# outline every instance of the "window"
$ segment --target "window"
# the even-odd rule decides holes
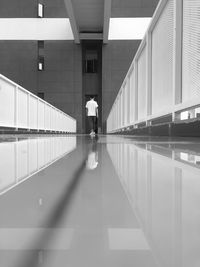
[[[43,71],[44,69],[44,41],[38,41],[38,69],[39,71]]]
[[[43,18],[44,16],[44,5],[40,3],[38,3],[38,16],[39,18]]]
[[[43,56],[39,56],[38,59],[38,69],[39,71],[43,71],[44,69],[44,57]]]
[[[97,60],[95,59],[91,60],[86,60],[86,73],[97,73]]]
[[[97,51],[89,50],[87,52],[86,50],[85,66],[85,73],[97,73],[98,69],[98,56]]]

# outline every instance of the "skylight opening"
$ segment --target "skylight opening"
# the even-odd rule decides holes
[[[40,19],[36,18],[0,18],[0,40],[44,40],[42,41],[49,40],[74,40],[74,38],[69,18],[44,18]]]
[[[108,39],[111,40],[141,40],[143,39],[151,21],[150,17],[141,18],[110,18],[109,32],[109,36]]]

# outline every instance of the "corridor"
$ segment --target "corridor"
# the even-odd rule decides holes
[[[199,252],[200,246],[199,233],[200,215],[199,211],[200,193],[200,144],[199,139],[140,137],[102,135],[92,138],[86,135],[40,136],[14,136],[10,137],[2,136],[0,140],[0,241],[0,267],[53,267],[57,266],[78,267],[192,267],[199,266],[200,260]]]

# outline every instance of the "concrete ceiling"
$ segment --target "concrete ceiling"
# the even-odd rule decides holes
[[[72,27],[73,32],[75,37],[75,42],[79,43],[81,39],[102,39],[105,44],[108,40],[108,35],[109,21],[110,17],[151,17],[157,5],[159,0],[64,0],[67,11]]]
[[[72,0],[72,2],[76,19],[77,23],[79,27],[79,31],[80,33],[85,32],[101,32],[101,34],[103,30],[104,10],[104,0]]]
[[[152,16],[159,1],[160,0],[112,0],[112,4],[111,17],[150,17]]]

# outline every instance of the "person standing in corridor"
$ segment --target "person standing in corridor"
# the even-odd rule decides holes
[[[90,127],[90,134],[91,136],[95,135],[95,131],[98,115],[98,105],[96,101],[95,101],[93,96],[91,96],[89,101],[87,101],[86,106],[86,112],[88,119]]]

